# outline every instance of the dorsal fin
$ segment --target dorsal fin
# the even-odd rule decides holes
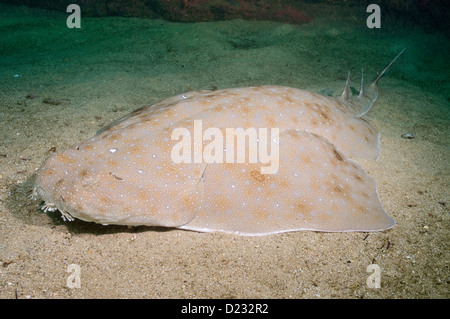
[[[350,84],[350,72],[349,70],[348,74],[345,87],[343,92],[341,96],[344,100],[348,100],[351,95]]]
[[[361,82],[360,91],[358,96],[359,98],[363,98],[365,96],[364,79],[364,73],[362,68],[361,72],[362,70]]]

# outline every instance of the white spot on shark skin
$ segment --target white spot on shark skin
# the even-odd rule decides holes
[[[53,155],[37,172],[34,193],[45,202],[43,209],[49,211],[58,209],[67,221],[76,218],[101,224],[140,225],[154,225],[206,232],[219,231],[242,235],[261,235],[306,230],[336,232],[385,230],[395,226],[395,221],[385,213],[377,195],[375,184],[359,164],[349,159],[365,158],[376,159],[379,153],[379,133],[361,116],[367,113],[377,97],[377,85],[386,67],[367,90],[362,89],[358,97],[351,97],[348,81],[342,97],[333,98],[298,89],[278,86],[265,86],[207,91],[188,92],[140,109],[102,129],[92,138],[77,146]],[[204,126],[222,129],[243,127],[278,128],[280,134],[273,139],[279,145],[280,165],[276,174],[259,174],[260,163],[211,164],[205,168],[204,163],[174,164],[169,155],[174,144],[167,136],[176,127],[192,128],[192,123],[201,117]],[[128,156],[117,156],[117,151]]]

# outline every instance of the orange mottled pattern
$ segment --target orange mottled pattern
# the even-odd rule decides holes
[[[35,188],[37,195],[46,202],[46,207],[58,208],[63,215],[103,224],[154,225],[201,231],[221,231],[246,235],[260,235],[299,230],[334,231],[376,231],[392,227],[395,223],[384,211],[377,195],[375,183],[354,160],[358,158],[376,159],[379,152],[379,134],[365,118],[354,117],[354,105],[348,106],[341,100],[293,88],[278,86],[261,86],[210,91],[187,92],[139,109],[105,127],[92,138],[51,157],[38,171]],[[273,174],[261,174],[261,162],[249,163],[249,140],[246,146],[246,163],[214,163],[176,163],[171,156],[172,149],[180,141],[171,139],[175,128],[186,128],[193,135],[195,120],[201,120],[203,132],[208,128],[218,128],[224,138],[228,128],[278,129],[279,134],[271,141],[279,144],[279,169]],[[202,149],[213,141],[199,139]],[[223,141],[221,151],[226,159],[227,144]],[[257,146],[261,148],[261,141],[257,140]]]

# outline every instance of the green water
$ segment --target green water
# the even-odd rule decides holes
[[[364,68],[369,78],[373,78],[401,48],[408,48],[403,57],[389,73],[389,79],[400,79],[424,91],[440,94],[448,100],[450,96],[449,77],[449,40],[441,33],[427,33],[420,27],[399,21],[393,25],[383,24],[380,29],[367,29],[365,8],[340,8],[336,6],[319,6],[309,8],[316,20],[309,24],[300,26],[268,22],[259,22],[238,20],[189,24],[130,18],[82,18],[82,29],[70,29],[65,25],[68,14],[42,10],[0,5],[0,77],[2,84],[2,94],[8,94],[25,86],[30,90],[43,87],[94,83],[85,94],[96,94],[110,86],[114,89],[110,94],[121,88],[127,88],[120,95],[134,94],[130,91],[145,90],[148,97],[164,97],[190,88],[229,87],[266,84],[278,84],[311,89],[334,88],[344,80],[348,70],[355,73],[355,84],[359,81],[360,68]]]

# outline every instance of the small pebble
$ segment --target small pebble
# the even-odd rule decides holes
[[[407,139],[411,139],[415,138],[415,135],[411,133],[405,133],[401,135],[401,137]]]

